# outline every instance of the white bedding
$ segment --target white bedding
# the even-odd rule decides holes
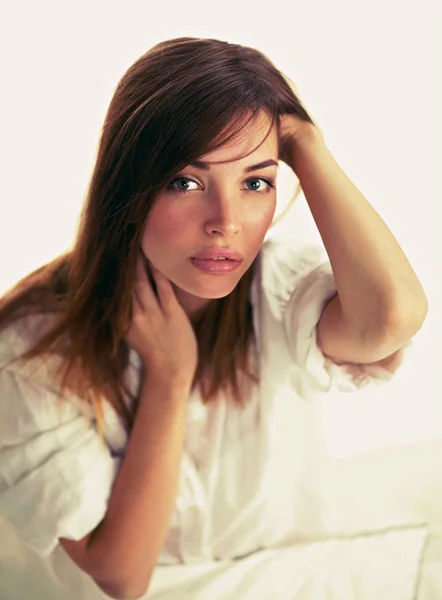
[[[300,534],[311,540],[321,538],[327,541],[305,543],[282,550],[266,550],[234,562],[156,567],[147,600],[193,600],[219,598],[234,600],[304,600],[417,600],[442,600],[442,439],[419,444],[381,449],[369,454],[340,459],[319,460],[320,470],[318,493],[322,502],[319,508],[314,506],[321,518],[313,520]],[[23,545],[9,526],[0,522],[0,600],[100,600],[107,598],[91,580],[73,564],[60,547],[46,561]]]
[[[155,572],[148,597],[153,600],[219,600],[227,598],[234,600],[345,600],[414,600],[419,578],[419,566],[427,534],[426,527],[395,530],[343,540],[330,540],[293,546],[285,549],[265,550],[233,563],[223,563],[218,565],[182,567],[161,567]]]
[[[416,600],[442,600],[442,529],[440,532],[428,533],[427,540],[424,549],[419,573]]]
[[[156,568],[146,600],[390,600],[439,600],[442,596],[442,535],[429,541],[425,525],[393,529],[344,539],[334,539],[294,545],[287,548],[260,551],[236,561],[193,565],[164,566]],[[45,561],[23,546],[11,531],[2,524],[2,544],[0,556],[0,600],[96,600],[107,598],[68,558],[60,547]]]

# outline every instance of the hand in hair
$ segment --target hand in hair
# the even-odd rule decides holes
[[[293,150],[300,136],[309,135],[313,132],[323,137],[323,134],[317,125],[304,120],[295,114],[282,114],[280,117],[280,124],[279,128],[280,138],[280,145],[279,160],[285,162],[289,167],[293,168],[292,159]]]
[[[137,264],[133,293],[132,316],[131,326],[126,336],[127,342],[139,353],[143,360],[149,377],[166,377],[168,381],[174,380],[191,383],[195,374],[198,360],[198,350],[196,337],[189,318],[178,301],[171,283],[162,273],[150,265],[157,290],[156,294],[148,278],[144,264],[144,257],[140,254]]]

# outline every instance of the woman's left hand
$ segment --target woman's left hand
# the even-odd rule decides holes
[[[322,132],[318,127],[311,123],[302,119],[294,114],[282,114],[280,117],[280,150],[278,159],[284,162],[290,167],[292,168],[292,157],[296,147],[302,136],[310,135],[314,132],[322,137]]]

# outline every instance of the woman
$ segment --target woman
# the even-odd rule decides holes
[[[69,251],[24,278],[2,298],[0,306],[0,516],[9,521],[26,544],[46,557],[59,543],[74,562],[110,596],[132,598],[144,595],[156,565],[234,558],[290,539],[296,532],[295,506],[296,468],[301,473],[308,446],[308,403],[316,392],[356,390],[371,382],[389,380],[402,362],[405,349],[426,318],[427,298],[412,268],[386,225],[334,161],[320,132],[283,75],[257,50],[212,39],[180,38],[157,44],[130,67],[119,83],[105,119],[96,161],[75,244]],[[284,160],[296,173],[324,243],[330,263],[315,249],[263,240],[275,214],[277,161]],[[287,461],[290,477],[275,474]]]

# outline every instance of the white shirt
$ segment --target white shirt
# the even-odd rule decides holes
[[[251,399],[243,410],[222,401],[205,407],[201,402],[197,386],[189,399],[187,427],[176,504],[157,564],[195,563],[241,557],[258,549],[281,545],[296,539],[317,500],[312,466],[319,432],[315,424],[315,398],[325,392],[357,391],[369,384],[389,381],[403,360],[410,343],[402,350],[399,362],[390,371],[374,365],[338,365],[324,356],[317,344],[316,326],[327,301],[336,294],[335,280],[324,249],[313,246],[298,248],[296,244],[269,239],[262,246],[250,294],[258,349],[261,383],[254,387]],[[58,544],[58,538],[80,539],[96,527],[104,516],[127,442],[125,428],[113,410],[105,404],[105,444],[101,443],[96,431],[82,411],[82,401],[74,396],[57,404],[57,389],[51,374],[57,363],[55,358],[49,361],[37,359],[24,365],[17,363],[0,370],[0,517],[10,522],[23,542],[42,555],[49,555]],[[31,315],[0,333],[0,366],[26,348],[44,328],[49,316]],[[133,390],[139,389],[141,360],[132,349],[126,377]]]

